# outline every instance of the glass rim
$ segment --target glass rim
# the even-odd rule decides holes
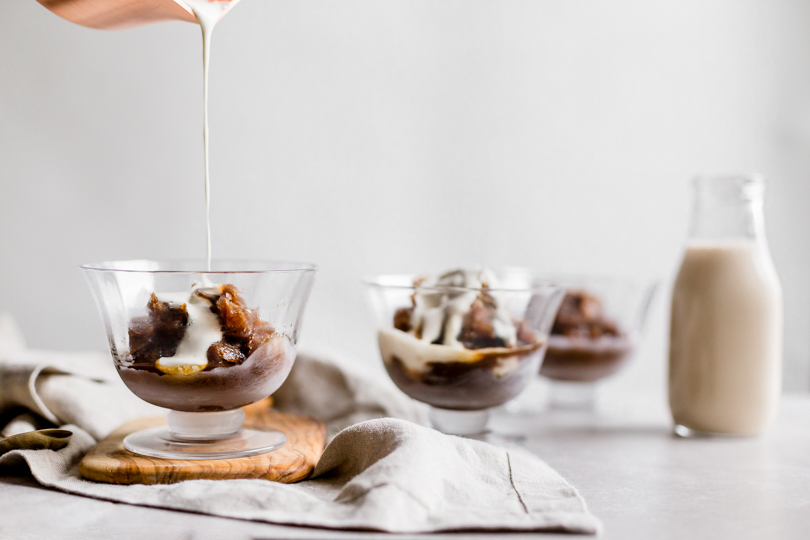
[[[620,284],[634,286],[641,288],[647,288],[660,286],[661,278],[651,273],[641,273],[637,275],[616,273],[579,273],[551,272],[547,273],[541,272],[531,274],[537,279],[542,282],[557,285],[565,288],[570,289],[591,284]]]
[[[704,174],[696,175],[693,179],[693,185],[697,188],[724,188],[754,186],[760,186],[765,187],[767,183],[763,174],[754,172],[755,173],[735,173],[713,174]]]
[[[261,259],[212,259],[212,263],[233,263],[237,268],[239,264],[248,264],[265,265],[269,268],[257,269],[233,270],[188,270],[172,269],[171,266],[186,263],[198,264],[203,268],[207,268],[207,259],[188,258],[186,259],[137,259],[106,261],[82,264],[78,267],[84,271],[122,273],[147,274],[264,274],[287,273],[306,273],[318,271],[318,266],[314,264],[296,261]],[[154,263],[169,266],[169,268],[151,269],[143,269],[134,267],[144,263]]]
[[[413,279],[423,276],[425,274],[413,274],[404,273],[400,274],[384,274],[366,277],[362,281],[366,286],[381,289],[421,291],[437,293],[458,292],[494,292],[498,293],[509,292],[515,293],[536,292],[551,290],[564,290],[564,287],[558,284],[550,282],[537,283],[526,287],[499,287],[495,288],[485,287],[438,286],[425,287],[417,285],[413,285]],[[381,282],[386,279],[410,279],[410,284],[387,283]]]

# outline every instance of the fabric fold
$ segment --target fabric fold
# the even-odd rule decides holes
[[[281,484],[262,480],[190,481],[167,485],[115,485],[90,482],[79,478],[77,463],[95,441],[77,426],[64,426],[75,434],[64,450],[14,450],[0,456],[0,464],[24,461],[39,483],[70,493],[111,501],[281,524],[340,529],[361,529],[400,533],[415,533],[470,530],[562,531],[595,534],[601,527],[574,488],[538,458],[519,449],[504,449],[478,441],[448,436],[404,420],[378,419],[357,424],[341,432],[328,446],[311,479],[297,484]],[[534,478],[521,494],[514,483],[510,463],[519,463],[520,474]]]
[[[13,434],[46,424],[72,432],[71,438],[63,433],[39,434],[32,432],[5,440],[0,465],[24,463],[40,484],[70,493],[117,502],[282,524],[341,529],[360,529],[406,533],[470,530],[568,531],[578,533],[596,533],[600,526],[577,491],[539,458],[523,450],[497,447],[483,442],[445,435],[423,426],[424,408],[399,392],[392,383],[354,370],[351,362],[329,353],[300,352],[290,377],[274,396],[277,408],[283,412],[318,417],[327,423],[330,440],[310,480],[288,485],[260,480],[194,480],[168,485],[118,485],[90,482],[79,477],[78,462],[98,441],[124,422],[143,416],[155,416],[165,412],[136,398],[116,376],[110,356],[94,353],[64,353],[25,350],[18,335],[0,315],[0,414]]]

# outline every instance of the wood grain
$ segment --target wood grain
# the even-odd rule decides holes
[[[323,451],[325,440],[325,424],[316,419],[282,413],[269,408],[266,401],[245,408],[247,415],[245,425],[260,425],[278,429],[287,435],[288,441],[282,448],[266,454],[239,458],[210,460],[179,460],[154,458],[134,454],[124,449],[123,440],[125,436],[135,431],[165,424],[165,418],[144,418],[125,424],[95,446],[82,460],[79,467],[81,475],[87,479],[100,482],[120,484],[168,484],[193,479],[234,479],[257,478],[286,483],[293,483],[307,478],[313,470]]]

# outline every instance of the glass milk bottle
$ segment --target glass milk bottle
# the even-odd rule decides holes
[[[694,203],[690,231],[682,263],[673,289],[669,363],[669,403],[677,434],[684,437],[699,434],[754,435],[760,433],[776,415],[781,385],[783,314],[781,286],[771,259],[764,232],[763,209],[764,181],[759,176],[734,176],[697,178],[694,184]]]

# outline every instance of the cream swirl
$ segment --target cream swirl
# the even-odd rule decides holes
[[[499,285],[497,278],[491,270],[483,268],[453,270],[438,277],[423,278],[416,283],[416,290],[414,294],[414,307],[410,321],[410,333],[424,342],[433,343],[441,339],[440,344],[458,349],[465,348],[458,338],[462,330],[465,315],[469,312],[476,300],[489,289],[497,289]],[[498,303],[496,298],[488,294],[488,300],[495,303],[495,307],[491,323],[496,336],[502,339],[508,348],[517,344],[517,330],[508,311]]]

